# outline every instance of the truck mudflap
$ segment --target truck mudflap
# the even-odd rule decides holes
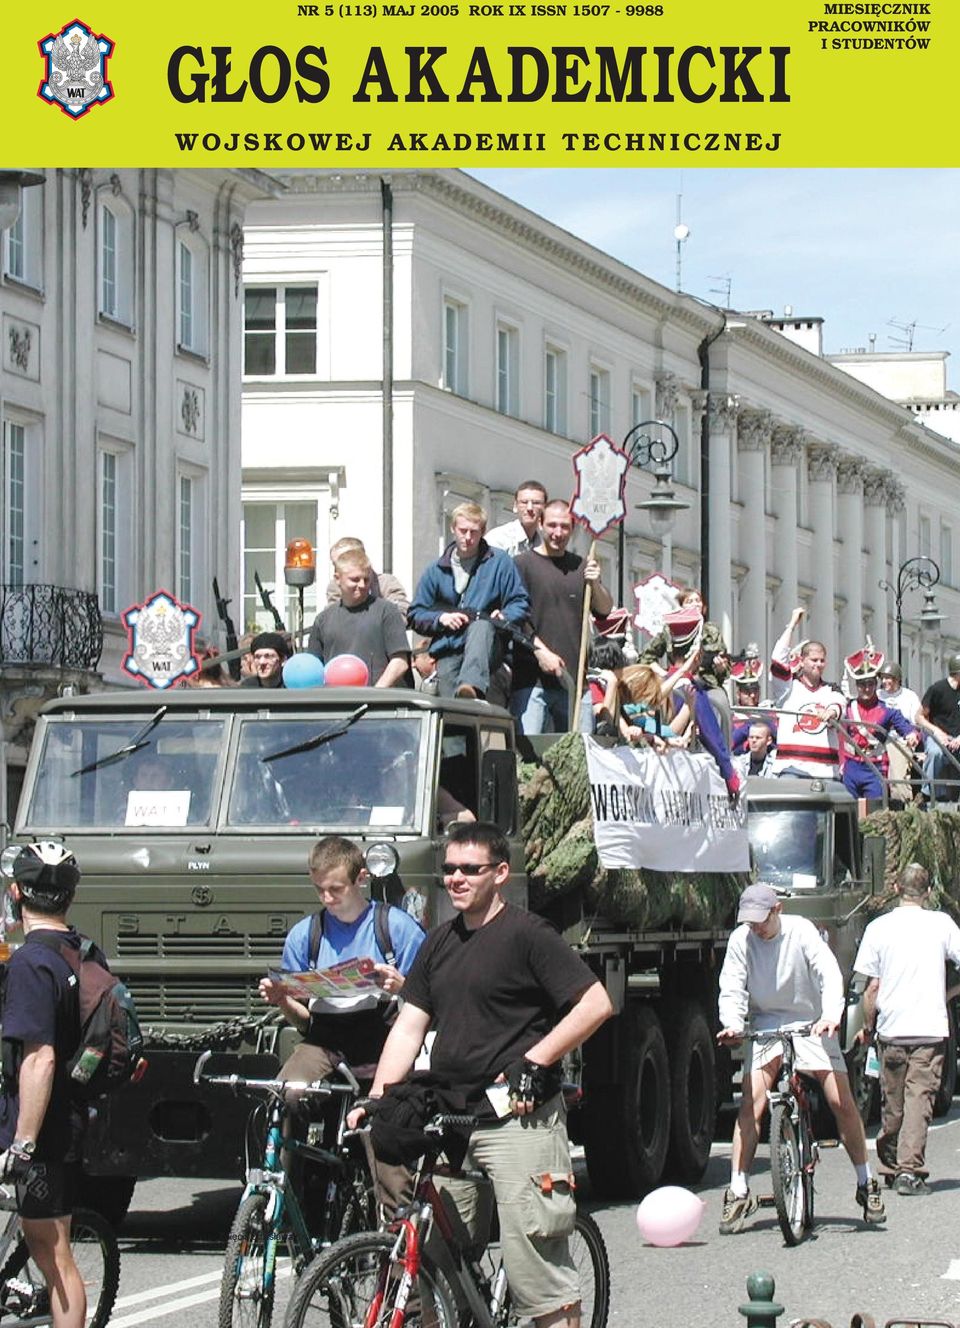
[[[244,1171],[244,1141],[247,1121],[255,1104],[248,1098],[233,1094],[229,1089],[193,1084],[196,1051],[156,1051],[150,1051],[148,1071],[142,1080],[92,1104],[84,1146],[84,1169],[90,1176],[121,1176],[141,1178],[165,1176],[242,1179]],[[276,1055],[223,1053],[210,1060],[217,1073],[273,1078],[281,1063]]]

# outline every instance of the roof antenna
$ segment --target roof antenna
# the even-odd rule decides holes
[[[676,290],[679,294],[682,290],[682,247],[690,235],[690,228],[682,222],[682,191],[677,196],[677,221],[673,232],[676,243]]]

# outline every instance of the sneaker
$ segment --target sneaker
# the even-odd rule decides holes
[[[725,1190],[721,1220],[719,1227],[720,1234],[736,1234],[741,1230],[747,1217],[754,1213],[759,1206],[758,1201],[750,1192],[745,1196],[736,1196],[730,1188]]]
[[[914,1173],[903,1172],[898,1175],[894,1184],[894,1189],[898,1195],[926,1195],[930,1193],[930,1188],[924,1178]]]
[[[886,1221],[885,1208],[879,1184],[874,1176],[869,1181],[858,1185],[856,1191],[856,1203],[862,1207],[864,1219],[867,1223],[877,1224]]]

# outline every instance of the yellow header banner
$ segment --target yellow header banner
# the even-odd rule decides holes
[[[123,0],[83,0],[79,11],[44,3],[13,6],[5,16],[8,90],[4,157],[8,166],[138,166],[399,169],[427,166],[954,166],[960,155],[951,95],[960,29],[959,0],[430,0],[287,0],[269,5],[177,0],[145,9]]]

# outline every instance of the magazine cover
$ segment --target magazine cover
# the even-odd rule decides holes
[[[805,644],[821,645],[827,705],[800,700],[778,740],[794,761],[837,763],[829,736],[859,651],[898,669],[879,685],[915,711],[960,654],[960,236],[956,75],[958,0],[213,0],[138,6],[125,0],[37,0],[5,7],[7,94],[0,172],[0,822],[92,844],[76,912],[131,986],[161,1046],[195,1049],[198,1025],[250,1032],[251,975],[279,962],[284,937],[312,905],[307,855],[319,835],[335,832],[397,859],[396,902],[424,922],[445,917],[446,892],[424,865],[449,823],[482,816],[483,777],[510,769],[509,720],[483,728],[473,683],[456,704],[474,727],[416,708],[329,700],[337,672],[298,652],[330,596],[331,551],[360,539],[381,596],[406,606],[465,509],[513,554],[537,545],[537,497],[573,498],[576,454],[598,438],[615,458],[602,499],[615,518],[569,545],[596,554],[603,612],[569,649],[540,624],[549,655],[598,686],[647,648],[666,665],[671,631],[631,631],[651,583],[696,598],[697,631],[751,669],[742,698],[721,672],[743,730],[771,710],[771,666],[789,679]],[[958,1322],[956,1073],[940,1079],[920,1192],[882,1187],[887,1221],[869,1224],[856,1190],[867,1164],[877,1178],[878,1088],[862,1073],[861,1006],[840,1025],[867,1125],[867,1163],[824,1145],[816,1171],[816,1216],[786,1248],[773,1190],[800,1203],[813,1167],[772,1178],[764,1133],[740,1229],[720,1233],[728,1185],[750,1160],[734,1150],[735,1072],[716,1057],[717,978],[737,896],[728,878],[632,894],[621,874],[590,899],[581,945],[619,993],[624,1014],[584,1076],[606,1108],[575,1133],[577,1184],[609,1247],[612,1323],[721,1328],[739,1322]],[[220,1259],[235,1204],[239,1152],[218,1105],[198,1101],[186,1055],[163,1111],[130,1115],[116,1167],[139,1177],[115,1323],[216,1322]],[[921,776],[908,751],[894,771],[912,828],[881,818],[888,858],[859,829],[874,784],[848,794],[831,782],[800,825],[774,819],[750,838],[791,910],[811,917],[850,978],[861,932],[908,846],[932,866],[942,907],[959,902],[954,830],[924,839]],[[566,790],[586,777],[566,746],[541,784],[544,812],[526,859],[542,901],[565,920],[571,880],[593,851],[589,795],[568,826]],[[275,687],[280,679],[314,697],[302,710],[220,699],[187,709],[180,686]],[[392,681],[390,654],[357,651],[343,683]],[[744,779],[774,765],[771,732],[746,737]],[[436,665],[419,631],[409,638],[418,688],[436,688]],[[636,788],[616,797],[617,832],[633,829]],[[220,1206],[192,1184],[235,1186]],[[815,1120],[826,1143],[837,1131],[822,1101]],[[641,973],[619,958],[640,934]],[[44,730],[43,705],[59,706],[58,737]],[[102,721],[82,701],[109,692]],[[671,957],[656,987],[652,949]],[[607,1328],[592,1298],[584,1328]],[[293,1278],[277,1291],[279,1324]]]

